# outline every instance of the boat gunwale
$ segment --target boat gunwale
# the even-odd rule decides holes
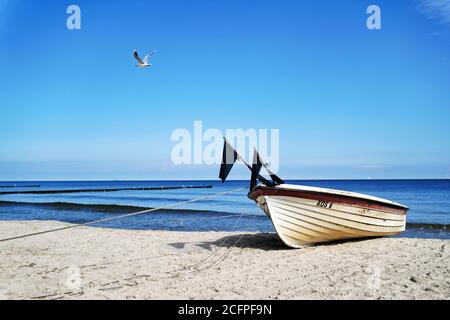
[[[294,186],[299,189],[282,187],[284,185],[279,185],[275,187],[268,187],[264,185],[257,185],[251,192],[252,199],[256,199],[261,196],[284,196],[298,198],[303,198],[321,201],[320,200],[349,205],[370,209],[376,209],[396,214],[405,215],[409,209],[408,207],[391,201],[362,194],[360,194],[338,190],[312,187],[302,186]],[[316,188],[314,189],[302,189],[302,187],[311,188]]]

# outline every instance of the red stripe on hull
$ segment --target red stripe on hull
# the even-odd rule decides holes
[[[313,191],[291,190],[263,187],[256,187],[251,194],[252,199],[256,199],[261,196],[283,196],[321,201],[336,203],[358,207],[366,209],[370,209],[383,211],[389,213],[404,215],[407,213],[407,209],[399,207],[395,205],[391,205],[380,202],[342,195],[338,195],[320,192]]]

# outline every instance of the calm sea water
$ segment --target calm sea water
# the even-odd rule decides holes
[[[149,208],[159,207],[241,187],[248,187],[248,181],[231,181],[224,184],[214,181],[131,181],[65,182],[19,182],[0,182],[0,191],[80,189],[144,187],[192,185],[213,185],[212,189],[187,189],[140,191],[128,191],[58,194],[26,194],[0,195],[0,220],[54,220],[73,223],[81,223],[122,214],[134,212]],[[262,211],[246,195],[246,190],[193,203],[185,204],[166,210],[157,211],[98,224],[95,226],[116,228],[193,231],[253,231],[270,232],[274,231],[271,223]],[[332,188],[363,193],[388,199],[410,206],[407,218],[407,231],[400,236],[413,237],[450,239],[450,180],[295,180],[287,183]],[[22,187],[37,184],[41,187]]]

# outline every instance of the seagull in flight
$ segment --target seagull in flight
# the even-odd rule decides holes
[[[143,58],[145,59],[141,59],[138,54],[136,49],[133,54],[135,59],[139,62],[138,63],[136,66],[137,67],[141,67],[141,68],[145,67],[149,67],[153,65],[149,63],[149,58],[157,51],[155,50],[152,51]]]

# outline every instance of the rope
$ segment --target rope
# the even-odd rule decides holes
[[[192,266],[188,267],[189,268],[194,269],[190,272],[200,272],[202,271],[210,268],[224,260],[233,248],[235,248],[237,245],[242,239],[245,233],[246,232],[242,232],[239,237],[232,246],[228,247],[224,253],[218,257],[214,258],[215,253],[219,250],[215,250],[217,251],[210,253],[212,254],[199,263],[196,264]],[[223,240],[219,246],[221,246],[225,243],[225,239],[221,239]],[[253,218],[252,221],[253,221],[257,214],[253,214]],[[235,227],[236,227],[240,220],[240,219],[236,222]],[[211,257],[214,259],[209,259]],[[208,260],[213,260],[211,261],[206,261]],[[202,263],[204,264],[202,267]]]
[[[185,201],[172,204],[165,206],[145,210],[113,217],[105,218],[78,224],[48,230],[27,234],[4,239],[0,239],[0,242],[5,242],[18,239],[39,235],[60,231],[75,228],[89,225],[102,222],[106,222],[123,218],[128,217],[140,215],[146,213],[152,212],[177,206],[211,198],[247,189],[247,187],[242,187],[231,190],[218,193],[212,195],[204,196]],[[179,220],[178,218],[173,220]]]
[[[233,217],[237,218],[241,217],[252,216],[253,218],[253,214],[230,214],[228,215],[223,215],[212,217],[208,217],[188,218],[183,218],[163,219],[159,219],[156,221],[161,222],[174,222],[178,221],[178,222],[182,221],[183,222],[187,221],[202,220],[215,219],[219,219]]]

